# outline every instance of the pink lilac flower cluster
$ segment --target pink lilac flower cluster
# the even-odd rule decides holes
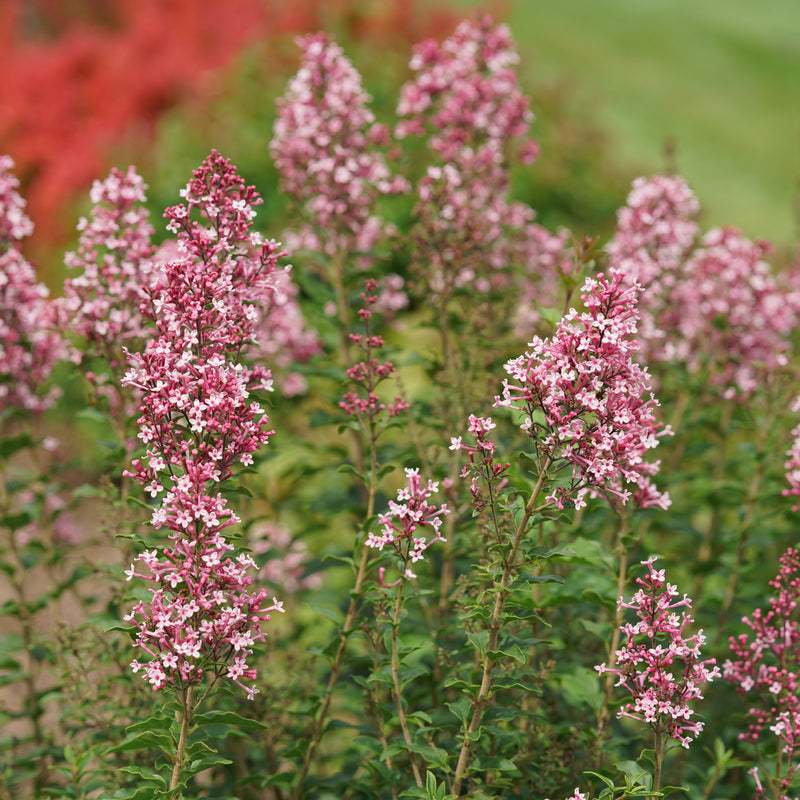
[[[733,683],[742,697],[753,702],[748,711],[749,719],[748,730],[739,735],[742,740],[759,743],[766,727],[776,738],[783,757],[779,762],[783,767],[783,774],[776,776],[782,791],[788,789],[795,777],[800,775],[800,612],[800,550],[790,547],[780,559],[781,566],[777,576],[769,584],[776,593],[769,600],[769,610],[757,609],[742,621],[751,631],[729,639],[732,657],[723,663],[723,676]]]
[[[692,371],[708,368],[711,382],[729,398],[750,396],[766,373],[787,364],[788,336],[797,323],[797,305],[788,289],[779,285],[764,257],[770,252],[766,242],[753,242],[729,228],[713,228],[700,239],[696,218],[700,207],[683,178],[658,175],[648,179],[637,179],[624,207],[618,213],[617,232],[608,247],[611,264],[625,272],[628,282],[641,284],[646,290],[642,303],[642,340],[645,357],[650,363],[662,359],[684,363]]]
[[[31,234],[34,225],[25,213],[25,202],[18,192],[19,182],[13,173],[14,162],[9,156],[0,156],[0,410],[10,407],[19,407],[38,413],[51,406],[61,393],[57,387],[41,391],[56,363],[66,355],[66,345],[59,331],[60,321],[57,307],[49,298],[48,289],[37,280],[35,269],[20,252],[21,240]]]
[[[154,246],[151,241],[153,229],[149,222],[146,207],[146,185],[133,166],[125,173],[115,168],[103,182],[95,181],[89,196],[94,206],[88,218],[82,218],[77,226],[80,233],[77,251],[65,254],[65,265],[80,274],[65,280],[63,306],[71,321],[72,328],[78,335],[86,338],[89,353],[106,356],[111,363],[123,358],[122,346],[134,339],[137,343],[149,336],[150,330],[140,308],[159,276],[153,262]]]
[[[685,749],[704,727],[703,721],[692,720],[694,712],[690,705],[694,700],[702,699],[702,686],[720,675],[714,658],[702,660],[700,650],[705,641],[702,630],[688,637],[685,630],[694,620],[685,610],[678,613],[676,609],[691,609],[691,599],[686,595],[677,601],[678,589],[666,581],[664,571],[653,568],[655,557],[641,563],[647,566],[648,575],[635,581],[640,586],[629,603],[620,596],[617,607],[634,610],[639,621],[625,624],[620,628],[626,638],[623,647],[616,652],[616,666],[600,665],[596,667],[600,675],[607,672],[618,676],[616,685],[626,689],[634,699],[618,711],[618,717],[628,717],[644,721],[656,732],[677,740]]]
[[[556,486],[549,498],[561,508],[567,498],[579,509],[587,496],[604,496],[613,504],[632,502],[640,507],[668,507],[669,495],[658,491],[650,478],[658,471],[659,463],[644,461],[647,451],[657,446],[659,437],[672,432],[654,418],[658,402],[649,391],[649,373],[632,359],[636,348],[637,302],[640,286],[625,286],[623,274],[613,270],[608,278],[602,274],[586,279],[582,289],[583,312],[572,309],[561,319],[552,338],[533,337],[529,351],[504,365],[510,377],[504,380],[502,397],[495,397],[495,405],[521,410],[525,416],[520,427],[534,440],[539,457],[555,465],[564,461],[573,469],[567,485]]]
[[[266,414],[251,392],[271,388],[270,373],[262,367],[249,368],[241,361],[243,350],[252,342],[259,313],[256,304],[269,296],[277,259],[283,254],[275,242],[263,240],[250,230],[259,196],[237,173],[233,164],[213,150],[181,193],[186,203],[167,209],[168,229],[176,234],[182,258],[164,264],[164,278],[147,308],[157,332],[142,352],[128,355],[131,366],[122,383],[139,388],[142,396],[139,437],[147,452],[126,474],[136,479],[152,497],[160,500],[152,515],[152,526],[167,529],[170,543],[160,551],[150,549],[137,558],[148,572],[137,572],[134,564],[126,574],[153,582],[150,603],[138,602],[126,618],[138,629],[135,643],[150,659],[132,663],[157,690],[165,686],[180,688],[225,676],[243,686],[251,698],[257,690],[241,682],[256,677],[247,661],[254,643],[265,637],[259,626],[281,603],[267,601],[267,590],[249,591],[254,560],[246,553],[236,556],[221,532],[239,520],[220,491],[221,484],[234,474],[235,464],[252,465],[254,453],[266,444],[273,433]]]
[[[524,137],[533,118],[528,99],[519,90],[515,69],[520,60],[507,25],[495,25],[490,16],[484,15],[478,22],[463,20],[451,37],[441,43],[429,39],[415,46],[410,67],[416,74],[415,79],[403,86],[397,112],[405,118],[397,126],[396,132],[399,137],[432,133],[429,143],[445,163],[460,162],[466,149],[502,149],[511,139]],[[527,141],[521,155],[522,163],[530,163],[538,153],[535,143]]]
[[[129,410],[119,391],[118,377],[114,377],[124,359],[123,347],[141,348],[150,330],[141,308],[160,277],[151,240],[153,232],[145,205],[147,188],[133,166],[125,173],[115,168],[103,182],[95,181],[89,196],[94,206],[88,218],[81,218],[78,225],[80,235],[77,251],[65,254],[65,265],[79,274],[64,281],[64,296],[58,301],[72,331],[84,340],[81,347],[72,349],[72,360],[78,362],[90,357],[101,357],[109,365],[111,373],[88,371],[87,376],[97,392],[128,417],[132,416],[138,399],[136,390]]]
[[[369,532],[366,541],[366,546],[380,550],[387,546],[391,547],[400,558],[402,563],[402,577],[416,579],[416,574],[411,570],[411,565],[424,559],[425,551],[436,541],[446,541],[440,532],[443,517],[451,512],[445,503],[440,506],[428,503],[428,499],[439,491],[438,483],[430,480],[425,485],[417,469],[406,468],[407,486],[397,492],[397,501],[388,501],[389,511],[377,517],[379,524],[383,526],[380,533]],[[433,533],[429,540],[422,532],[424,528],[431,528]],[[381,582],[386,571],[382,567],[380,571]]]
[[[387,231],[387,226],[374,214],[379,196],[408,192],[407,180],[391,173],[379,148],[389,144],[389,129],[377,122],[367,105],[371,98],[363,89],[360,75],[329,35],[318,33],[297,39],[302,52],[301,68],[290,81],[283,97],[278,100],[278,113],[270,148],[286,193],[303,206],[311,224],[298,233],[296,244],[332,255],[347,253],[367,254]]]
[[[14,161],[9,155],[0,155],[0,248],[7,249],[12,243],[19,242],[33,233],[33,224],[25,211],[25,201],[17,191],[20,185],[17,177],[13,173]]]
[[[476,446],[466,445],[460,437],[451,437],[450,450],[465,451],[468,455],[468,462],[463,468],[461,474],[462,479],[472,476],[470,490],[476,510],[481,512],[489,501],[481,494],[479,482],[485,483],[490,495],[502,489],[508,481],[503,476],[511,464],[495,461],[495,443],[487,436],[496,426],[491,419],[470,415],[468,421],[468,432],[475,436]]]
[[[385,411],[387,418],[398,416],[410,406],[402,397],[397,396],[388,405],[380,400],[375,391],[379,383],[393,374],[396,370],[391,361],[380,362],[373,357],[374,352],[385,345],[383,337],[371,333],[370,320],[374,313],[372,309],[378,301],[377,289],[379,284],[373,279],[368,279],[361,297],[365,308],[359,309],[358,314],[365,324],[365,334],[350,334],[350,340],[365,353],[365,359],[347,369],[347,377],[363,389],[363,393],[353,392],[346,393],[339,405],[345,412],[356,418],[362,430],[368,435],[374,435],[377,418]]]
[[[410,65],[417,76],[403,87],[397,109],[403,118],[396,127],[396,137],[430,134],[429,144],[440,160],[428,168],[418,187],[419,201],[415,213],[418,223],[413,234],[426,287],[447,298],[459,286],[470,285],[484,292],[509,280],[503,272],[516,254],[515,242],[533,221],[534,211],[523,204],[509,202],[508,156],[513,143],[523,139],[517,158],[528,164],[538,154],[535,142],[525,139],[532,117],[528,99],[519,90],[515,70],[519,59],[507,26],[495,26],[488,15],[476,22],[464,21],[443,44],[430,39],[416,46]]]

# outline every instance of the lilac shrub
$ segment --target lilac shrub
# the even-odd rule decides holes
[[[504,380],[502,395],[495,400],[495,405],[522,411],[521,429],[534,441],[539,463],[550,465],[561,463],[572,470],[565,485],[554,486],[549,499],[561,509],[567,500],[577,508],[585,506],[587,497],[604,496],[613,505],[624,507],[629,501],[640,507],[669,507],[669,495],[657,489],[650,478],[658,471],[658,462],[645,461],[646,453],[658,445],[659,437],[671,432],[654,417],[658,402],[650,391],[649,371],[632,360],[638,345],[636,341],[638,286],[625,287],[623,273],[614,270],[609,277],[600,274],[585,281],[581,295],[586,311],[570,310],[559,323],[555,334],[549,340],[534,336],[529,351],[504,365],[510,377]]]
[[[144,551],[126,574],[152,583],[150,601],[139,601],[125,618],[136,628],[135,645],[145,656],[131,663],[156,690],[167,688],[175,693],[183,707],[182,742],[196,708],[219,679],[228,678],[254,696],[256,670],[248,662],[255,644],[265,637],[260,625],[283,607],[263,589],[251,590],[253,558],[245,553],[235,556],[222,531],[239,521],[220,489],[234,476],[237,465],[248,466],[273,435],[266,413],[251,393],[272,388],[269,370],[243,364],[243,355],[252,341],[258,314],[255,304],[268,295],[281,250],[250,230],[259,196],[247,186],[229,161],[213,151],[182,192],[185,203],[167,209],[168,229],[177,235],[181,257],[164,265],[164,278],[147,309],[157,332],[142,352],[129,354],[130,367],[122,384],[139,388],[142,398],[139,436],[147,452],[128,471],[158,503],[152,515],[153,528],[168,531],[169,545]],[[178,746],[170,788],[176,787],[185,756]],[[193,687],[206,685],[203,695],[195,701]]]
[[[296,249],[304,247],[338,259],[350,254],[368,255],[385,232],[386,223],[374,214],[379,197],[407,192],[407,181],[392,173],[377,146],[389,144],[389,130],[377,122],[368,107],[369,96],[362,87],[361,77],[336,43],[327,34],[319,33],[299,38],[297,42],[302,51],[301,67],[278,102],[278,112],[270,149],[287,195],[303,209],[307,224],[286,240]]]
[[[701,231],[698,201],[682,177],[661,175],[636,180],[604,253],[591,237],[547,231],[512,193],[512,168],[536,160],[529,103],[516,78],[519,59],[509,29],[484,15],[414,49],[393,128],[378,121],[359,73],[333,38],[322,32],[299,38],[301,64],[281,99],[269,148],[296,219],[286,237],[304,260],[295,284],[280,245],[254,229],[259,194],[214,150],[165,214],[169,238],[156,248],[142,179],[133,167],[94,183],[60,301],[51,302],[21,250],[31,228],[8,157],[0,158],[0,398],[4,422],[49,410],[56,396],[46,385],[69,332],[73,364],[81,367],[128,449],[119,494],[149,509],[148,532],[126,535],[136,553],[127,571],[125,625],[134,653],[110,637],[87,675],[124,675],[115,684],[128,699],[103,713],[76,709],[38,680],[56,654],[38,647],[33,621],[41,610],[60,620],[54,599],[80,581],[51,570],[55,588],[34,597],[29,571],[79,535],[49,476],[4,476],[2,573],[11,580],[0,613],[18,609],[21,644],[0,638],[1,684],[22,685],[33,734],[21,744],[0,738],[0,796],[122,797],[134,777],[133,797],[354,798],[563,797],[578,800],[657,796],[670,743],[682,745],[690,794],[707,797],[732,762],[730,718],[719,722],[712,692],[699,717],[705,686],[720,674],[700,632],[693,633],[692,601],[669,583],[650,552],[699,552],[679,566],[702,612],[722,623],[743,604],[738,578],[751,590],[764,569],[747,536],[757,530],[768,556],[794,530],[769,494],[782,429],[764,409],[790,407],[779,394],[793,370],[791,341],[800,305],[796,288],[770,265],[768,244],[723,227]],[[724,675],[748,701],[744,746],[757,755],[756,796],[787,800],[800,772],[797,641],[798,552],[787,550],[768,609],[744,617],[748,632],[732,638]],[[653,733],[652,770],[635,762],[632,719]],[[285,609],[272,592],[291,599],[289,634],[267,638],[269,617]],[[788,496],[800,496],[800,443],[787,453]],[[75,607],[116,609],[118,596],[97,598],[77,586]],[[2,461],[29,447],[24,437],[0,437]],[[231,497],[251,494],[239,481],[250,471],[263,492],[235,508]],[[647,569],[627,602],[628,557]],[[676,428],[681,436],[661,467],[653,452]],[[61,711],[55,734],[45,728],[44,698]],[[26,775],[6,793],[7,760]],[[710,767],[699,745],[718,734]],[[682,426],[660,422],[660,399]],[[88,530],[95,506],[72,518]],[[230,736],[230,760],[213,749]],[[256,658],[269,641],[269,672]],[[133,754],[156,752],[151,768]],[[733,796],[737,772],[719,794]],[[75,499],[100,494],[87,483]],[[0,700],[0,723],[14,720]]]
[[[797,322],[797,307],[790,287],[780,284],[765,258],[770,248],[765,241],[751,241],[732,228],[714,228],[701,237],[696,219],[700,205],[684,180],[679,177],[657,175],[647,179],[638,179],[618,215],[617,231],[608,246],[610,263],[624,272],[629,283],[637,282],[647,289],[642,301],[642,344],[648,363],[660,359],[685,364],[691,373],[711,376],[711,384],[727,398],[748,399],[773,373],[788,363],[789,337]]]
[[[57,307],[50,299],[48,288],[38,281],[34,268],[21,253],[21,241],[33,232],[33,223],[25,213],[25,200],[18,194],[19,181],[12,173],[14,162],[9,156],[0,156],[0,410],[19,408],[39,414],[53,405],[61,393],[57,386],[42,391],[55,366],[66,355],[65,343],[59,330],[60,320]]]
[[[765,774],[769,792],[763,787],[758,767],[751,771],[757,783],[756,798],[774,797],[778,800],[789,800],[788,789],[797,787],[797,780],[800,775],[800,621],[797,614],[800,601],[800,551],[791,547],[781,556],[779,573],[769,584],[774,591],[767,610],[757,609],[741,620],[751,630],[729,639],[731,655],[723,664],[723,676],[735,686],[737,691],[749,705],[747,730],[739,734],[739,738],[754,745],[758,754],[761,769]]]

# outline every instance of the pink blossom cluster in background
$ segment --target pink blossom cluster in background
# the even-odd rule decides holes
[[[791,447],[786,454],[788,457],[784,465],[786,471],[786,477],[790,487],[782,491],[785,496],[800,497],[800,424],[792,430],[793,442]],[[800,397],[797,397],[792,404],[791,410],[796,413],[800,410]],[[800,503],[792,508],[795,511],[800,510]]]
[[[705,641],[702,630],[688,637],[685,630],[694,620],[685,610],[678,613],[676,609],[691,609],[691,600],[685,595],[679,601],[677,588],[666,581],[664,570],[656,570],[653,566],[654,557],[643,562],[649,573],[635,582],[640,586],[629,603],[619,598],[618,607],[634,610],[639,621],[625,624],[621,629],[627,640],[617,652],[614,666],[601,665],[596,668],[601,675],[607,672],[618,676],[616,685],[621,686],[631,694],[633,701],[625,704],[617,715],[643,720],[656,732],[677,740],[685,749],[704,727],[703,721],[693,720],[694,711],[690,705],[694,700],[702,699],[702,686],[720,675],[714,659],[702,660],[700,650]]]
[[[660,464],[643,460],[648,450],[657,446],[659,437],[671,432],[654,418],[658,402],[649,391],[650,375],[635,362],[638,286],[626,286],[622,273],[614,270],[608,278],[602,273],[585,281],[581,295],[586,311],[570,310],[559,323],[552,338],[533,337],[525,354],[507,362],[505,368],[510,377],[503,381],[503,394],[495,399],[495,405],[523,411],[522,429],[534,440],[540,459],[566,460],[573,470],[568,485],[555,487],[550,499],[561,508],[568,499],[578,508],[584,506],[586,496],[605,496],[613,503],[633,502],[639,507],[669,506],[669,494],[659,492],[651,480]]]
[[[304,209],[309,224],[285,238],[293,249],[305,248],[325,252],[328,256],[361,254],[365,257],[390,228],[374,214],[378,197],[408,192],[408,184],[404,178],[392,174],[379,148],[388,145],[390,132],[386,126],[377,123],[368,106],[370,98],[363,88],[360,75],[329,35],[320,33],[297,39],[302,51],[301,70],[290,80],[283,97],[278,99],[278,113],[270,148],[286,194]],[[362,265],[369,266],[369,258]]]
[[[58,387],[42,391],[54,367],[66,352],[66,344],[60,332],[58,310],[45,286],[37,280],[35,269],[21,253],[21,241],[32,233],[33,225],[25,212],[25,201],[17,191],[19,183],[13,173],[14,161],[4,154],[0,159],[0,409],[19,407],[35,412],[40,412],[51,406],[60,395]]]
[[[509,282],[504,272],[510,261],[520,260],[519,243],[525,241],[525,230],[533,221],[534,211],[523,203],[511,202],[508,168],[511,147],[518,145],[517,160],[530,164],[539,152],[535,141],[525,138],[533,117],[529,108],[529,99],[519,91],[515,69],[519,59],[508,28],[484,16],[478,22],[464,21],[444,43],[428,40],[416,46],[410,65],[416,76],[403,86],[397,112],[403,117],[396,127],[397,138],[430,134],[427,142],[440,161],[428,167],[418,185],[417,224],[413,234],[425,285],[439,295],[449,296],[455,288],[469,285],[485,293],[494,285]]]
[[[750,396],[767,374],[788,363],[788,336],[796,326],[798,306],[795,292],[779,284],[765,258],[769,251],[767,243],[751,241],[732,229],[714,228],[701,237],[695,218],[700,210],[696,198],[682,178],[658,175],[635,181],[625,207],[619,210],[616,234],[608,246],[611,264],[625,273],[629,282],[641,284],[646,290],[641,302],[643,323],[641,333],[645,357],[651,362],[661,359],[683,363],[694,373],[702,367],[709,369],[712,383],[729,398]]]
[[[417,469],[406,468],[407,487],[398,490],[396,501],[388,501],[389,511],[378,516],[378,523],[383,526],[380,533],[369,532],[365,545],[380,550],[387,546],[391,547],[402,561],[402,576],[406,578],[417,578],[410,565],[424,559],[424,552],[436,541],[445,541],[440,532],[443,517],[451,512],[445,504],[439,506],[428,503],[428,498],[439,492],[438,483],[430,480],[424,483]],[[429,539],[423,532],[424,527],[432,529],[432,535]],[[381,579],[385,573],[385,568],[381,568]]]
[[[260,321],[257,326],[256,339],[260,350],[259,359],[270,364],[272,369],[278,368],[282,371],[275,375],[276,384],[286,397],[290,397],[302,394],[307,390],[306,380],[300,373],[291,369],[292,365],[304,363],[322,351],[319,335],[307,324],[297,299],[299,291],[297,285],[292,281],[290,268],[273,273],[268,296],[260,310]]]
[[[147,186],[133,167],[129,167],[126,174],[115,168],[104,181],[95,181],[90,194],[93,207],[88,218],[84,217],[78,223],[79,239],[77,251],[67,253],[64,260],[67,267],[79,273],[65,280],[63,305],[74,332],[87,340],[82,353],[104,356],[113,364],[124,357],[122,347],[134,340],[138,346],[151,330],[139,307],[146,301],[159,276],[153,258],[155,247],[150,240],[154,231],[145,208]]]
[[[152,526],[169,530],[170,544],[161,551],[146,551],[137,558],[149,572],[139,574],[133,564],[127,574],[155,582],[149,605],[139,601],[127,617],[137,628],[136,644],[151,660],[133,664],[157,690],[166,685],[182,687],[201,682],[204,672],[213,680],[224,675],[243,686],[251,697],[256,690],[241,683],[256,676],[246,662],[254,643],[266,636],[259,628],[272,610],[282,610],[278,602],[266,603],[267,590],[247,591],[253,579],[247,572],[256,566],[249,555],[234,556],[221,531],[239,521],[220,491],[220,485],[234,474],[235,464],[252,465],[254,455],[272,436],[266,413],[251,394],[255,389],[271,389],[270,373],[262,367],[247,367],[240,361],[242,350],[251,344],[259,314],[255,304],[269,296],[280,252],[276,243],[250,232],[259,195],[243,181],[229,161],[212,151],[182,193],[185,203],[167,209],[168,229],[176,234],[182,258],[164,264],[164,280],[147,308],[158,334],[149,340],[143,352],[129,355],[131,366],[122,383],[139,388],[142,398],[139,437],[147,449],[144,459],[135,459],[129,472],[158,503],[153,513]]]
[[[248,538],[254,556],[259,560],[262,555],[267,557],[257,574],[257,579],[269,582],[280,589],[282,593],[294,594],[302,590],[319,588],[322,584],[323,576],[320,572],[307,573],[307,565],[311,558],[311,554],[305,541],[293,538],[288,527],[270,521],[256,523],[249,532]]]
[[[783,793],[800,771],[800,611],[800,551],[790,547],[780,559],[780,570],[770,584],[775,593],[769,600],[769,609],[756,609],[741,621],[751,630],[729,639],[732,657],[723,664],[723,677],[732,682],[743,699],[751,705],[748,710],[749,722],[747,731],[739,734],[740,739],[758,744],[768,732],[774,736],[782,756],[778,761],[784,772],[775,776]]]
[[[525,227],[525,234],[519,244],[519,261],[524,265],[526,272],[525,280],[521,283],[519,295],[513,314],[514,335],[526,340],[542,319],[541,309],[563,308],[565,297],[564,277],[573,275],[577,267],[571,232],[564,227],[554,233],[534,222]]]
[[[495,25],[487,14],[477,22],[463,21],[448,39],[441,43],[431,39],[415,45],[410,65],[417,77],[403,86],[397,112],[405,118],[397,124],[397,137],[430,133],[429,145],[445,162],[460,163],[467,150],[479,151],[484,148],[502,153],[510,140],[525,136],[533,117],[529,107],[529,99],[519,91],[515,69],[520,60],[507,25]],[[521,155],[522,163],[529,163],[539,153],[534,142],[528,140]]]

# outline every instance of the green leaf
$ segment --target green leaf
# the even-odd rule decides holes
[[[467,724],[472,712],[472,703],[468,697],[462,697],[454,702],[445,704],[450,710],[456,718],[460,720],[463,725]]]
[[[0,456],[7,459],[17,452],[33,445],[32,438],[28,432],[23,433],[7,437],[0,439]]]
[[[160,733],[156,731],[144,731],[135,735],[127,737],[123,742],[106,750],[105,753],[129,752],[138,750],[151,749],[158,749],[167,754],[171,754],[174,748],[174,743],[171,736],[166,733]]]
[[[167,789],[167,782],[164,777],[151,768],[146,766],[124,766],[118,768],[118,771],[127,773],[154,782],[164,789]]]
[[[405,749],[419,755],[425,760],[427,764],[446,770],[448,769],[448,752],[442,748],[434,747],[429,745],[412,743],[405,745]]]
[[[183,772],[186,777],[193,776],[207,769],[219,766],[229,765],[233,763],[230,759],[225,758],[219,755],[213,755],[192,761],[184,768]]]
[[[500,649],[496,651],[491,651],[488,653],[489,657],[498,660],[504,657],[510,657],[524,666],[528,660],[528,655],[518,644],[513,644],[504,649]]]
[[[159,730],[169,730],[173,720],[162,714],[160,715],[154,715],[144,720],[126,727],[126,734],[129,734],[140,731]]]
[[[228,725],[244,731],[251,731],[268,729],[268,725],[257,720],[249,719],[241,716],[231,711],[219,711],[214,710],[201,714],[196,715],[193,719],[194,726],[199,727],[203,725]]]
[[[307,607],[314,612],[328,619],[338,626],[342,623],[342,614],[339,609],[307,603]]]

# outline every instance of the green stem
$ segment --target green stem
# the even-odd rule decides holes
[[[192,719],[194,714],[194,696],[193,687],[189,686],[186,690],[183,701],[183,709],[176,711],[176,720],[180,726],[180,733],[175,756],[174,764],[169,786],[170,791],[174,790],[179,784],[185,757],[185,750]]]
[[[352,629],[357,617],[358,602],[366,575],[369,555],[368,550],[362,543],[361,556],[347,613],[340,632],[340,641],[331,666],[331,672],[322,703],[317,717],[292,796],[292,800],[302,800],[304,786],[315,752],[321,740],[323,729],[331,703],[334,689],[341,671],[347,644],[348,635]],[[377,457],[374,431],[370,441],[370,482],[368,488],[366,519],[370,519],[374,513],[375,498],[377,493]]]
[[[468,763],[473,736],[479,728],[483,713],[488,704],[488,700],[494,666],[494,662],[490,653],[497,651],[499,635],[502,625],[502,617],[508,593],[508,587],[517,566],[516,558],[530,519],[537,511],[536,502],[545,482],[552,460],[549,456],[543,465],[536,485],[525,508],[524,513],[516,529],[509,554],[505,560],[503,572],[500,583],[496,590],[496,596],[490,624],[490,633],[483,665],[482,678],[478,694],[475,699],[471,721],[463,740],[454,776],[452,791],[456,796],[460,795],[463,782]]]
[[[410,747],[412,742],[403,707],[399,675],[398,644],[398,637],[400,617],[400,613],[402,606],[402,581],[398,586],[393,615],[392,626],[391,671],[393,681],[394,691],[399,721],[405,742]],[[413,754],[409,749],[409,758],[417,787],[422,788],[423,784],[422,777]]]
[[[655,763],[653,781],[653,794],[650,800],[657,800],[657,794],[660,790],[663,760],[666,748],[667,740],[663,733],[656,731],[654,735],[654,747]]]
[[[598,729],[596,743],[596,756],[599,756],[599,750],[602,745],[603,737],[610,718],[609,705],[614,683],[614,674],[606,673],[604,684],[604,700],[598,720]],[[612,637],[607,656],[607,665],[610,670],[615,667],[620,643],[623,614],[622,608],[617,605],[613,623]],[[622,538],[627,532],[627,516],[623,514],[622,519],[622,528],[620,536],[620,556],[619,569],[617,577],[617,598],[621,598],[624,594],[627,577],[627,549],[622,542]]]

